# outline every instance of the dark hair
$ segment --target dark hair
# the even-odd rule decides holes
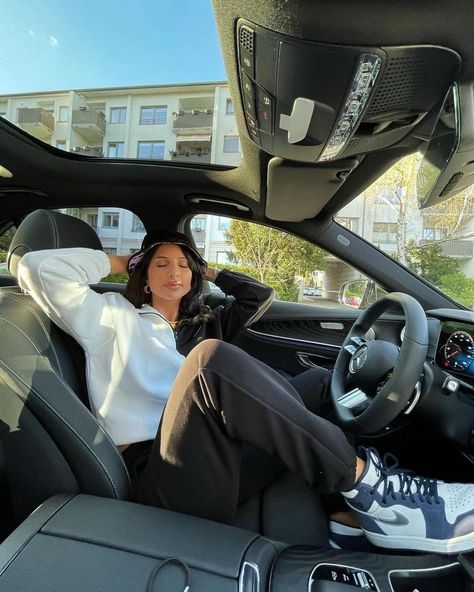
[[[182,297],[179,307],[179,324],[190,323],[207,322],[212,316],[211,309],[202,303],[202,286],[203,278],[201,265],[187,249],[184,245],[181,248],[187,260],[192,273],[191,286],[190,291]],[[145,293],[145,287],[147,284],[148,267],[156,251],[161,245],[157,245],[155,249],[150,249],[144,256],[141,262],[135,269],[127,283],[124,295],[127,300],[137,308],[141,308],[145,304],[151,304],[151,294]]]

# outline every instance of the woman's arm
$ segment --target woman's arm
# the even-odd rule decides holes
[[[269,308],[274,296],[274,292],[272,288],[246,275],[228,270],[219,270],[215,268],[208,268],[206,275],[210,281],[216,284],[226,295],[233,296],[234,300],[223,308],[220,313],[224,341],[230,341],[242,330],[257,320]]]
[[[28,291],[53,322],[75,338],[88,350],[99,344],[110,335],[110,318],[106,300],[103,296],[93,291],[89,285],[96,283],[111,272],[111,261],[104,252],[83,248],[71,248],[31,252],[24,255],[18,266],[18,278],[20,287]]]
[[[107,255],[110,263],[110,274],[123,274],[123,273],[127,274],[128,270],[127,266],[131,255],[120,256],[114,255]]]

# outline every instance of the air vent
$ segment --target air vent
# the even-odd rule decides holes
[[[241,26],[240,31],[239,39],[240,45],[244,47],[250,54],[254,54],[254,31],[244,26]]]

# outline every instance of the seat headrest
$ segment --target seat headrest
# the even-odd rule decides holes
[[[28,252],[47,249],[78,247],[85,247],[102,251],[102,246],[99,238],[89,224],[77,218],[57,212],[39,209],[28,215],[19,226],[10,245],[7,260],[9,271],[16,278],[18,263],[22,256]]]

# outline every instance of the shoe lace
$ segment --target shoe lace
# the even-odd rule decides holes
[[[386,453],[381,461],[375,449],[369,449],[376,454],[372,457],[372,461],[380,476],[374,486],[373,491],[377,491],[380,484],[383,483],[382,498],[385,504],[388,495],[394,499],[396,493],[401,494],[402,499],[409,499],[413,502],[419,501],[430,504],[440,504],[441,500],[438,494],[437,484],[437,480],[431,478],[416,476],[413,471],[400,469],[398,460],[392,453]]]

